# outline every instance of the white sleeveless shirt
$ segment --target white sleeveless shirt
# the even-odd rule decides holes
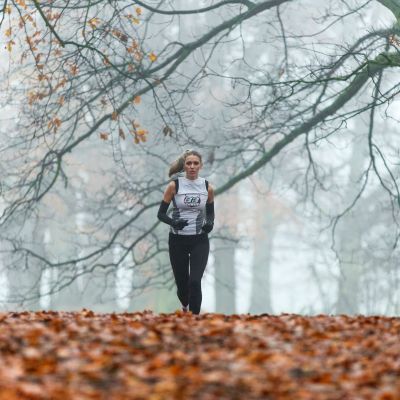
[[[172,215],[173,220],[183,219],[188,221],[188,225],[181,230],[177,230],[171,227],[171,232],[175,234],[184,235],[194,235],[202,233],[202,227],[205,221],[205,208],[208,197],[208,192],[205,179],[199,177],[194,180],[187,179],[186,177],[178,177],[178,190],[172,200],[173,204]]]

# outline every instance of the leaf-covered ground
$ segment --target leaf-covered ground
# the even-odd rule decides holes
[[[142,399],[146,400],[177,399],[339,399],[374,399],[387,400],[400,399],[400,318],[376,317],[321,316],[307,317],[297,315],[263,316],[206,314],[195,316],[178,312],[174,314],[154,314],[150,312],[115,314],[95,314],[90,311],[84,310],[76,313],[59,312],[17,313],[0,313],[0,399]]]

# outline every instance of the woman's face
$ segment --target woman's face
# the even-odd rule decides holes
[[[194,155],[188,155],[185,160],[184,167],[184,169],[186,174],[186,178],[190,179],[192,180],[197,179],[199,172],[202,166],[202,164],[198,156]]]

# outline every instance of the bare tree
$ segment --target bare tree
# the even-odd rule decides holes
[[[399,232],[397,224],[399,197],[396,160],[390,153],[399,145],[383,143],[373,121],[378,118],[397,118],[391,106],[398,93],[399,41],[397,37],[400,6],[397,1],[328,2],[305,10],[310,1],[269,0],[265,1],[234,0],[194,3],[190,2],[60,1],[26,3],[21,0],[7,0],[0,9],[0,19],[12,65],[3,86],[13,100],[15,115],[14,129],[4,134],[1,140],[4,206],[1,218],[3,241],[30,266],[40,261],[40,267],[58,271],[58,281],[51,289],[56,291],[83,275],[97,270],[112,271],[128,258],[136,270],[164,251],[154,210],[166,181],[161,172],[179,149],[194,145],[212,154],[213,172],[226,176],[215,192],[219,195],[266,166],[272,167],[300,158],[304,167],[292,184],[301,185],[320,211],[322,207],[316,199],[327,190],[321,177],[328,162],[317,155],[347,133],[346,124],[360,114],[370,114],[369,131],[364,140],[369,150],[369,161],[364,169],[364,177],[375,176],[370,185],[381,187],[392,215],[395,247]],[[96,171],[104,179],[99,190],[87,189],[93,221],[84,252],[72,253],[69,249],[62,258],[45,255],[20,238],[15,227],[17,221],[33,221],[40,204],[54,193],[72,196],[78,169],[90,170],[99,161],[104,165]],[[216,112],[222,113],[223,124],[216,140],[208,140],[209,128]],[[164,271],[156,269],[141,282],[166,282]],[[223,111],[203,108],[204,93],[220,103]],[[354,205],[364,195],[365,184],[345,202]],[[385,16],[385,25],[371,18],[368,26],[364,19],[378,11]],[[348,22],[349,30],[337,35],[336,25]],[[73,154],[83,161],[81,166],[74,165]],[[120,249],[118,259],[112,256],[115,245]],[[327,215],[334,220],[342,213]],[[223,54],[228,47],[230,58]],[[99,150],[104,156],[95,157]]]

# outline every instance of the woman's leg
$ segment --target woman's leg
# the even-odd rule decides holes
[[[170,237],[169,242],[169,252],[170,260],[176,284],[177,288],[177,295],[179,299],[183,306],[187,306],[189,303],[189,255],[188,251],[187,246]]]
[[[201,307],[202,299],[201,280],[205,270],[207,264],[209,252],[209,241],[207,235],[199,240],[192,246],[190,254],[190,265],[189,288],[189,310],[194,314],[199,314]]]

